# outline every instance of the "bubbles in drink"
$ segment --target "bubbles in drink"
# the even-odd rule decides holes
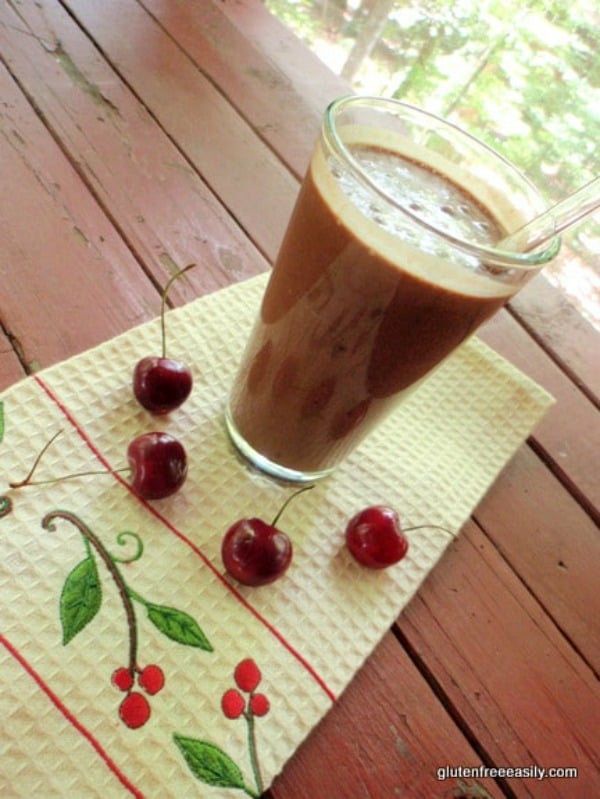
[[[369,175],[372,182],[381,194],[374,199],[374,190],[362,181],[349,169],[342,170],[338,162],[332,171],[344,192],[361,212],[387,232],[431,255],[464,261],[466,265],[476,269],[480,264],[476,258],[468,255],[457,256],[456,249],[439,233],[474,244],[492,245],[502,237],[500,229],[484,209],[463,190],[432,170],[392,152],[372,146],[357,145],[350,147],[355,160]],[[419,225],[411,215],[417,216],[425,225]]]
[[[386,224],[386,210],[384,206],[375,202],[370,202],[367,215],[381,226],[385,228]]]

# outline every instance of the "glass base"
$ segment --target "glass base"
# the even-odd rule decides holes
[[[314,482],[328,476],[333,472],[333,468],[319,471],[306,472],[289,468],[270,460],[252,447],[239,432],[233,420],[229,407],[227,406],[225,414],[226,427],[234,446],[249,464],[256,469],[266,475],[281,481],[306,484]]]

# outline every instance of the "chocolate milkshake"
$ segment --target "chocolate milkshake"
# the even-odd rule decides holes
[[[479,257],[452,246],[452,237],[479,245],[493,245],[504,235],[499,213],[459,182],[462,173],[442,158],[420,160],[421,148],[398,144],[394,136],[356,131],[345,144],[353,163],[370,176],[373,185],[364,185],[355,169],[350,169],[323,147],[316,148],[263,299],[262,307],[230,398],[229,429],[264,459],[312,478],[331,470],[402,397],[415,386],[520,287],[508,270],[487,266]],[[416,224],[410,213],[427,220],[428,225]],[[492,194],[484,187],[481,193],[488,202]]]

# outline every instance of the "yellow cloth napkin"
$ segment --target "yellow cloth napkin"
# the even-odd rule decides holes
[[[232,522],[247,515],[271,519],[291,491],[251,471],[235,454],[224,430],[223,411],[227,393],[265,285],[265,275],[199,299],[168,314],[170,354],[193,365],[195,385],[190,399],[175,413],[157,420],[137,405],[131,394],[131,373],[136,360],[161,349],[158,319],[17,384],[2,395],[3,429],[0,444],[0,691],[0,793],[3,797],[154,798],[257,796],[268,785],[348,683],[441,556],[451,537],[436,529],[412,532],[407,559],[389,570],[371,573],[355,563],[343,545],[343,529],[349,517],[366,505],[384,503],[396,507],[405,526],[430,523],[458,531],[487,489],[552,401],[548,394],[475,339],[465,345],[329,478],[295,500],[282,521],[296,548],[292,565],[283,579],[262,589],[241,587],[225,577],[220,556],[221,537]],[[108,474],[10,491],[4,486],[27,473],[40,449],[58,429],[63,431],[43,457],[36,479],[126,464],[126,446],[137,434],[154,429],[168,430],[185,444],[189,460],[189,478],[180,492],[162,501],[143,502],[130,491],[126,478]],[[136,666],[133,686],[128,685],[130,663]]]

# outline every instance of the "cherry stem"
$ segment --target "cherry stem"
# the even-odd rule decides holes
[[[444,532],[452,538],[456,538],[457,534],[446,528],[438,525],[425,524],[406,528],[404,530],[405,533],[425,529],[436,529]]]
[[[127,473],[131,473],[132,469],[129,467],[122,467],[122,468],[111,470],[107,469],[103,470],[93,470],[64,475],[44,480],[33,481],[28,478],[24,481],[16,483],[9,483],[10,488],[14,489],[29,486],[39,486],[52,484],[65,481],[72,479],[89,476],[106,475],[113,475]]]
[[[194,262],[186,266],[171,276],[164,288],[162,292],[161,303],[161,328],[162,350],[162,357],[166,358],[166,326],[165,322],[166,302],[168,294],[173,282],[196,265]]]
[[[273,520],[271,524],[274,528],[285,510],[292,500],[300,494],[315,487],[313,483],[310,485],[304,486],[298,490],[288,497],[281,507]]]
[[[31,479],[45,453],[56,439],[63,431],[59,429],[43,447],[35,459],[29,472],[23,480],[9,483],[10,488],[18,488],[32,484]]]
[[[43,480],[31,480],[43,456],[55,440],[63,431],[59,429],[43,447],[35,459],[33,464],[27,476],[22,480],[8,483],[11,489],[17,489],[28,486],[36,486],[47,485],[65,481],[71,479],[87,476],[110,474],[131,473],[132,469],[129,467],[125,467],[113,470],[108,469],[100,470],[93,470],[69,474]]]

